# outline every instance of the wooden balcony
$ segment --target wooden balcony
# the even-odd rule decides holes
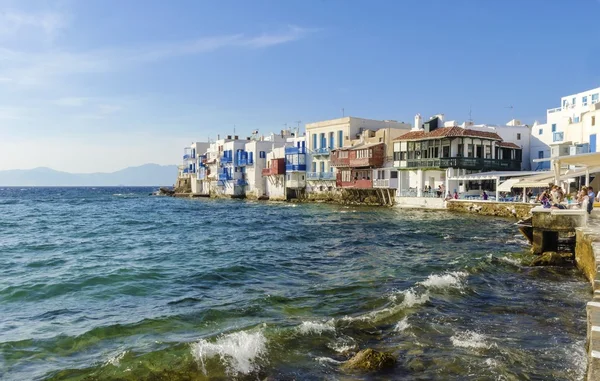
[[[339,188],[344,188],[365,189],[369,189],[373,188],[373,180],[362,179],[354,180],[347,182],[342,181],[338,179],[336,182],[336,186]]]

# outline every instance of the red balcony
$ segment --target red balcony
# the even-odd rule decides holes
[[[373,188],[373,180],[359,179],[361,180],[353,180],[349,182],[343,182],[340,180],[336,181],[336,186],[339,188],[344,188],[365,189],[369,189]]]
[[[377,144],[365,144],[333,151],[330,157],[331,165],[337,167],[347,167],[352,168],[369,167],[371,168],[384,166],[385,146],[382,142]]]
[[[285,159],[283,158],[279,158],[277,159],[271,159],[270,166],[271,167],[262,169],[262,176],[284,175],[285,173]]]

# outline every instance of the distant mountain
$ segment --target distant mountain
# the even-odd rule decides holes
[[[41,167],[28,170],[8,170],[0,171],[0,186],[117,186],[121,185],[128,186],[150,186],[173,185],[176,180],[178,169],[176,165],[169,165],[163,166],[155,164],[145,164],[145,165],[134,167],[130,167],[111,173],[98,173],[82,174],[63,172],[44,167]]]

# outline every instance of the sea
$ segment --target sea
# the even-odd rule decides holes
[[[275,203],[238,200],[184,199],[150,196],[156,188],[0,188],[0,380],[582,380],[585,372],[585,305],[591,294],[590,286],[576,269],[529,267],[529,248],[510,219],[433,211],[316,204]],[[342,364],[358,351],[367,348],[389,352],[398,360],[393,368],[369,374],[346,370]]]

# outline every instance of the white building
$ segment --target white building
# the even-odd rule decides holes
[[[304,196],[306,184],[307,155],[306,144],[306,138],[305,134],[300,137],[298,132],[292,137],[287,139],[287,143],[285,148],[286,196],[287,199],[300,198]]]
[[[264,186],[264,195],[267,199],[283,201],[287,199],[286,191],[285,154],[285,147],[279,147],[273,149],[267,153],[266,159],[267,163],[265,168],[262,170],[262,174]]]
[[[531,160],[565,155],[578,153],[597,152],[596,135],[595,126],[596,128],[600,99],[600,87],[586,91],[562,97],[560,103],[560,107],[553,108],[547,110],[546,123],[537,122],[532,126],[531,141]],[[549,169],[550,161],[533,163],[531,169]]]
[[[310,157],[309,161],[307,161],[307,184],[306,189],[307,193],[316,193],[335,190],[336,184],[336,177],[334,167],[332,167],[329,159],[331,150],[349,145],[352,139],[359,139],[363,130],[370,130],[375,131],[386,128],[402,130],[407,132],[412,128],[410,124],[389,120],[376,120],[351,117],[344,117],[342,118],[306,124],[306,140]]]

